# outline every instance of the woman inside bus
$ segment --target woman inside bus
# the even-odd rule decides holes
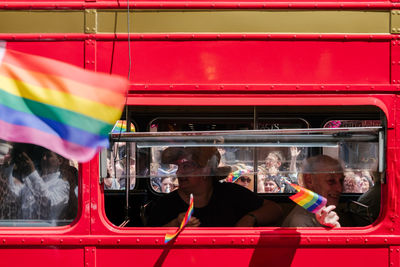
[[[223,167],[218,167],[221,156],[217,149],[213,147],[193,147],[185,148],[172,147],[165,149],[162,153],[161,158],[162,164],[175,164],[178,168],[176,173],[179,183],[179,188],[169,194],[163,196],[155,203],[150,211],[148,226],[178,227],[183,219],[189,203],[191,193],[194,198],[194,212],[187,226],[192,227],[244,226],[270,225],[278,221],[282,215],[282,211],[278,205],[271,201],[265,200],[249,190],[234,183],[221,183],[217,180],[224,179],[230,173],[231,168],[227,166]]]

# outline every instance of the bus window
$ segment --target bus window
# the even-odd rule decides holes
[[[73,221],[77,215],[78,205],[78,165],[76,161],[69,160],[47,149],[35,145],[19,143],[11,143],[0,140],[0,177],[0,226],[20,226],[39,227],[67,225]]]
[[[319,112],[315,113],[316,107],[258,107],[254,114],[254,107],[133,107],[128,114],[145,132],[120,133],[109,135],[112,145],[108,155],[115,157],[114,163],[120,158],[126,160],[125,154],[120,152],[128,147],[129,155],[134,155],[130,165],[135,164],[129,175],[135,179],[134,190],[114,192],[110,190],[104,192],[106,216],[115,225],[125,225],[125,218],[129,217],[129,223],[125,226],[147,226],[153,205],[169,194],[180,194],[183,185],[179,183],[182,175],[176,162],[163,161],[163,154],[170,148],[215,148],[218,152],[218,168],[229,168],[229,173],[217,174],[214,179],[220,184],[232,184],[246,188],[264,199],[277,203],[284,212],[281,220],[270,225],[281,226],[284,220],[297,205],[288,198],[297,192],[293,185],[308,186],[302,181],[304,164],[308,159],[317,156],[329,157],[340,162],[343,181],[341,189],[333,195],[339,201],[335,210],[340,216],[340,226],[361,226],[370,224],[376,220],[380,211],[380,181],[384,179],[385,169],[385,121],[380,110],[374,107],[347,107],[341,111],[335,107],[318,107]],[[340,121],[342,127],[336,127],[336,121]],[[371,197],[370,191],[379,193]]]
[[[229,169],[228,173],[214,172],[207,173],[206,177],[211,177],[216,183],[235,183],[248,189],[257,188],[256,192],[260,195],[269,196],[279,194],[286,197],[297,192],[293,185],[309,186],[302,180],[305,163],[310,158],[318,156],[329,157],[340,165],[340,169],[333,171],[341,176],[339,189],[332,193],[321,191],[317,188],[313,189],[328,199],[328,204],[337,205],[337,212],[342,212],[343,226],[352,225],[350,212],[355,212],[354,206],[350,211],[349,204],[357,203],[350,198],[339,203],[340,196],[344,194],[344,175],[347,171],[346,167],[351,166],[355,173],[364,176],[359,178],[359,187],[374,187],[373,178],[377,170],[375,165],[371,163],[365,163],[362,156],[356,150],[380,146],[381,127],[357,127],[355,128],[338,128],[261,130],[207,131],[159,132],[134,133],[123,135],[120,140],[130,143],[137,155],[144,155],[144,158],[138,157],[137,166],[147,164],[139,164],[142,160],[150,166],[149,178],[154,181],[151,184],[153,191],[164,193],[170,193],[176,190],[181,190],[179,183],[181,177],[186,177],[184,173],[190,173],[190,177],[203,177],[205,173],[195,171],[198,166],[208,166],[203,160],[198,152],[194,152],[185,158],[180,159],[180,155],[186,155],[185,151],[214,149],[218,160],[217,169]],[[281,154],[289,154],[291,158],[289,166],[282,166],[285,161]],[[310,171],[312,175],[318,175],[326,172],[319,169]],[[193,161],[193,166],[184,162],[187,158],[192,159],[196,157],[201,157]],[[369,184],[361,184],[361,178],[365,178]],[[230,151],[232,155],[227,160],[226,151]],[[158,185],[154,182],[155,176],[160,178]],[[381,155],[373,154],[377,161]],[[267,155],[265,159],[260,155]]]
[[[116,142],[112,144],[112,148],[109,148],[106,152],[107,164],[106,173],[105,177],[102,177],[104,182],[104,190],[124,190],[128,178],[129,182],[129,190],[134,189],[136,180],[135,161],[135,153],[134,148],[127,149],[126,143],[120,142]],[[111,133],[115,134],[119,134],[127,132],[136,132],[136,127],[132,122],[129,130],[127,127],[126,120],[118,120],[115,124],[111,132]]]

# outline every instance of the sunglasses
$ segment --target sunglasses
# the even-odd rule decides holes
[[[243,176],[239,178],[241,182],[246,183],[244,182],[250,183],[251,181],[251,179],[247,177],[243,177]]]

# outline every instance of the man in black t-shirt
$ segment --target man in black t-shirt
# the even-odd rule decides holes
[[[217,149],[213,147],[200,147],[182,148],[172,147],[163,151],[162,156],[162,163],[167,164],[174,164],[178,166],[177,175],[179,183],[179,189],[160,198],[152,207],[148,221],[148,226],[165,226],[178,227],[180,224],[188,207],[190,194],[194,194],[194,212],[187,226],[192,227],[202,226],[207,227],[253,226],[270,224],[276,222],[280,218],[282,213],[280,207],[273,202],[265,200],[249,190],[236,184],[226,183],[221,183],[217,180],[226,178],[230,171],[230,167],[218,167],[220,159],[220,155]]]

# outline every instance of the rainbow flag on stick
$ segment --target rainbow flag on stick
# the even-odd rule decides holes
[[[172,234],[166,233],[165,238],[165,244],[176,237],[183,229],[186,225],[190,219],[193,213],[194,209],[194,205],[193,194],[191,194],[190,197],[190,203],[187,211],[184,218],[181,223],[180,227],[179,228],[176,232]]]
[[[108,146],[108,135],[116,121],[120,118],[125,101],[125,94],[128,87],[128,80],[124,78],[90,71],[59,61],[6,49],[6,42],[0,42],[0,138],[12,142],[20,142],[36,144],[47,148],[65,157],[82,162],[88,161],[98,152],[99,148]]]
[[[322,196],[314,192],[295,184],[290,183],[290,182],[285,179],[286,184],[287,183],[297,190],[297,193],[289,197],[290,199],[302,207],[313,213],[316,213],[324,207],[326,206],[327,200]]]

